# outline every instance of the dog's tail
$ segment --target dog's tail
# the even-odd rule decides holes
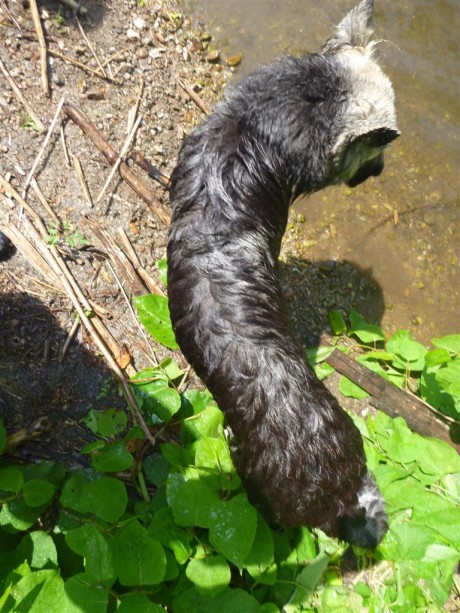
[[[358,502],[352,513],[348,513],[339,519],[339,535],[341,539],[358,546],[369,549],[375,548],[380,542],[388,529],[388,520],[385,510],[383,497],[376,483],[368,471],[357,494]]]

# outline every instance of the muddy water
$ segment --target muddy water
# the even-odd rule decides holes
[[[443,334],[460,332],[459,217],[460,106],[459,89],[459,13],[457,0],[418,0],[395,2],[388,0],[376,0],[375,37],[387,40],[380,45],[379,58],[395,87],[401,136],[387,152],[385,173],[352,190],[345,187],[330,188],[296,203],[294,209],[305,223],[295,224],[288,246],[298,258],[313,261],[348,262],[366,272],[382,290],[383,305],[367,311],[389,332],[401,328],[410,329],[422,342]],[[227,55],[243,52],[243,61],[232,78],[236,81],[259,65],[286,53],[301,54],[319,50],[330,31],[331,24],[338,22],[353,2],[348,0],[203,0],[192,3],[192,8],[212,29],[218,46]]]

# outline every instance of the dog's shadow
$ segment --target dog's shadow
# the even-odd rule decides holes
[[[383,290],[373,276],[371,269],[365,269],[354,263],[344,260],[313,261],[290,257],[279,265],[279,277],[284,297],[285,307],[295,339],[303,346],[310,347],[318,346],[323,332],[330,333],[328,314],[332,309],[336,309],[347,316],[352,308],[371,323],[380,324],[385,308]]]

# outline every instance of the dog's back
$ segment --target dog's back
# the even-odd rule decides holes
[[[172,177],[171,199],[173,214],[168,250],[168,288],[171,316],[179,345],[224,412],[235,439],[234,459],[250,496],[273,522],[287,526],[310,524],[364,546],[376,546],[387,527],[382,498],[366,469],[362,441],[354,423],[315,377],[291,335],[281,307],[281,294],[275,270],[290,203],[297,196],[344,180],[352,186],[383,169],[383,147],[397,135],[391,85],[371,57],[368,46],[373,2],[367,0],[346,16],[324,47],[323,53],[300,59],[286,58],[247,77],[185,141]]]

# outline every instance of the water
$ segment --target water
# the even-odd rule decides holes
[[[385,39],[379,50],[380,63],[392,81],[396,92],[399,123],[402,135],[387,151],[385,173],[353,190],[344,187],[330,188],[296,203],[294,209],[307,220],[298,227],[296,240],[289,243],[298,258],[310,261],[345,261],[367,271],[383,292],[383,307],[370,304],[367,312],[389,332],[402,328],[409,329],[421,341],[445,334],[460,332],[459,218],[460,214],[458,167],[460,158],[459,33],[460,25],[457,0],[415,0],[395,3],[388,0],[376,0],[375,37]],[[297,55],[319,50],[335,24],[351,8],[352,0],[232,0],[203,0],[201,4],[193,1],[192,8],[216,35],[218,47],[228,55],[243,52],[243,61],[234,76],[235,81],[256,67],[286,53]]]

